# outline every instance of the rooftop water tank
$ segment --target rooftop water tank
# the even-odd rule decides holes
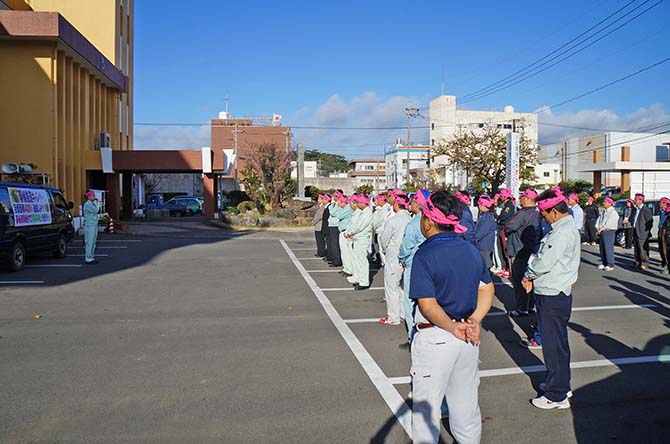
[[[509,105],[504,107],[504,112],[507,113],[514,113],[514,107]]]

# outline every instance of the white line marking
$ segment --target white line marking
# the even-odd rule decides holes
[[[319,290],[326,291],[354,291],[354,288],[352,287],[348,287],[350,288],[325,288]],[[383,287],[370,287],[369,290],[382,290],[385,288]]]
[[[84,257],[87,255],[83,254],[69,254],[69,253],[65,256],[68,257]],[[95,254],[95,257],[109,257],[109,255],[107,254]]]
[[[312,247],[314,248],[292,248],[292,251],[312,251],[316,250],[316,247]]]
[[[46,281],[0,281],[0,285],[12,285],[31,284],[42,284]]]
[[[297,269],[314,294],[326,313],[353,353],[384,400],[408,435],[412,440],[411,425],[411,414],[404,400],[391,383],[378,365],[346,324],[324,293],[317,285],[283,240],[279,240],[282,246]]]
[[[83,266],[80,263],[79,265],[73,264],[47,264],[41,265],[37,264],[35,265],[25,265],[26,268],[78,268]]]
[[[127,246],[96,246],[96,249],[126,249],[129,247]],[[82,246],[77,246],[73,245],[69,247],[75,249],[83,249],[86,247]]]
[[[361,319],[348,319],[343,321],[348,324],[363,323],[379,323],[380,319],[381,318],[365,318]]]
[[[657,355],[633,357],[606,359],[600,360],[578,361],[570,363],[570,369],[589,368],[611,366],[646,363],[670,363],[670,354]],[[533,365],[535,366],[518,367],[484,370],[480,370],[480,377],[506,376],[510,375],[536,373],[546,371],[545,365]],[[412,381],[410,376],[398,377],[389,378],[389,382],[395,385],[400,384],[408,384]]]
[[[337,269],[329,269],[327,270],[305,270],[309,273],[323,273],[338,272],[342,270]]]
[[[647,308],[653,308],[658,306],[654,304],[627,304],[625,305],[621,305],[599,306],[575,307],[571,308],[573,312],[578,311],[586,311],[607,310],[624,309]]]
[[[307,258],[295,258],[298,260],[324,260],[320,257],[309,257]]]

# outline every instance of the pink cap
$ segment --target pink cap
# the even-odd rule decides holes
[[[349,199],[345,196],[344,195],[340,195],[337,200],[341,203],[349,203]]]
[[[666,197],[663,197],[658,201],[662,203],[670,204],[670,199]]]
[[[377,202],[382,202],[386,201],[386,196],[382,195],[383,194],[379,194],[375,196],[374,199]]]
[[[360,203],[369,205],[370,203],[370,199],[367,195],[363,194],[359,194],[357,198],[357,202]]]
[[[461,222],[456,216],[452,215],[447,216],[432,203],[430,196],[424,200],[423,196],[420,192],[421,197],[418,197],[417,201],[421,200],[424,203],[421,203],[423,215],[434,222],[441,225],[449,225],[454,226],[454,232],[461,234],[466,232],[467,228],[459,223]]]
[[[571,193],[568,197],[569,200],[573,200],[577,202],[579,202],[579,198],[577,194],[573,193]]]
[[[455,196],[458,200],[467,205],[471,204],[470,203],[470,198],[466,195],[462,193],[459,191],[458,190],[455,194]]]
[[[640,199],[644,201],[645,199],[645,195],[641,193],[636,193],[635,195],[635,199]]]
[[[485,194],[484,194],[479,197],[479,198],[477,202],[478,204],[487,208],[489,208],[495,204],[495,201],[489,196]]]
[[[404,208],[407,209],[409,202],[407,198],[399,195],[400,194],[395,194],[395,203]]]
[[[332,198],[328,194],[324,194],[323,196],[322,194],[322,198],[327,201],[330,202],[331,202]]]
[[[95,197],[95,192],[93,190],[89,190],[85,193],[85,197],[87,198],[91,197]]]
[[[387,193],[388,196],[395,196],[401,193],[400,192],[400,191],[396,189],[389,189]]]
[[[524,190],[520,197],[523,197],[528,198],[533,200],[537,199],[538,195],[538,193],[534,190],[530,188],[529,188],[525,190]]]
[[[594,197],[590,196],[588,196],[587,200],[591,203],[595,201]]]
[[[512,194],[511,190],[506,188],[502,188],[499,193],[499,197],[506,199],[512,198],[513,195]]]
[[[555,186],[552,190],[556,193],[556,197],[548,199],[543,200],[538,203],[538,207],[541,211],[545,211],[556,206],[561,202],[567,202],[567,200],[563,194],[559,186]]]
[[[500,194],[498,193],[496,193],[493,198],[493,199],[497,201],[500,198]]]
[[[607,196],[609,197],[605,197],[604,202],[606,202],[610,204],[610,205],[614,205],[615,202],[611,197]]]

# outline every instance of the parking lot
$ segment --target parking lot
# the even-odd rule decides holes
[[[217,229],[150,236],[102,236],[99,245],[99,265],[83,266],[83,243],[76,238],[66,259],[32,258],[20,273],[0,272],[0,384],[3,388],[0,409],[0,443],[235,443],[280,442],[407,443],[410,439],[409,357],[403,327],[378,324],[377,320],[385,315],[382,269],[374,275],[370,291],[353,291],[344,279],[317,257],[311,233],[233,233]],[[524,349],[518,344],[529,328],[530,319],[513,320],[504,314],[512,296],[508,281],[496,279],[496,303],[483,325],[480,396],[484,443],[642,443],[666,442],[670,427],[667,404],[670,399],[670,279],[660,274],[657,260],[648,273],[627,269],[631,254],[617,248],[617,269],[610,273],[597,272],[597,248],[585,246],[570,327],[574,396],[571,410],[539,411],[529,403],[543,377],[542,352]],[[453,442],[444,429],[444,442]]]

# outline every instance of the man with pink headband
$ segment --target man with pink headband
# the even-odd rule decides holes
[[[382,250],[385,256],[384,277],[384,287],[387,310],[387,316],[380,319],[380,323],[390,325],[399,325],[404,315],[401,311],[401,302],[403,295],[403,290],[401,286],[401,282],[403,270],[399,260],[399,253],[402,242],[405,229],[407,225],[411,220],[411,216],[407,210],[409,199],[405,194],[396,194],[394,197],[394,215],[386,222],[380,239]]]
[[[670,274],[670,262],[669,258],[670,252],[670,202],[667,202],[663,211],[665,217],[663,219],[663,224],[661,227],[664,234],[664,238],[666,249],[666,255],[667,269],[662,272],[665,274]]]
[[[597,240],[596,223],[600,215],[598,207],[595,203],[594,197],[590,196],[587,199],[587,204],[584,210],[585,221],[584,226],[584,232],[585,236],[583,244],[596,245]]]
[[[497,250],[499,254],[499,261],[502,265],[502,270],[496,274],[498,274],[503,277],[508,278],[510,274],[510,259],[505,252],[507,239],[504,230],[504,225],[513,218],[516,211],[516,208],[512,200],[513,196],[511,190],[506,188],[502,188],[499,193],[500,198],[499,209],[499,213],[497,217],[498,227],[498,241]]]
[[[619,216],[614,207],[614,200],[609,196],[604,199],[603,205],[605,210],[599,217],[596,223],[596,228],[600,238],[600,248],[601,264],[597,267],[599,270],[612,271],[614,268],[614,247],[616,232],[618,228]]]
[[[372,210],[369,197],[363,194],[358,194],[355,198],[356,209],[355,214],[343,235],[352,242],[351,268],[352,272],[352,276],[348,278],[348,281],[353,284],[355,290],[362,290],[370,288],[370,280],[369,263],[367,257],[368,250],[372,233]]]
[[[635,256],[635,267],[643,270],[647,270],[649,265],[649,241],[651,234],[651,230],[653,226],[653,215],[650,208],[645,205],[645,196],[638,192],[635,196],[635,204],[632,215],[633,237],[633,244]]]
[[[658,238],[659,249],[661,260],[662,274],[668,274],[666,267],[668,264],[668,245],[666,241],[666,231],[664,227],[667,216],[667,210],[670,206],[670,199],[666,197],[662,197],[659,201],[660,214],[659,217],[658,234],[657,238]]]
[[[333,195],[331,202],[328,208],[329,215],[327,223],[328,226],[327,231],[328,232],[327,239],[327,261],[331,266],[338,267],[342,265],[341,259],[341,255],[339,247],[339,231],[338,227],[339,223],[338,212],[340,211],[339,200],[343,198],[346,199],[340,190],[336,190]]]
[[[480,252],[489,270],[493,267],[492,256],[495,246],[496,238],[496,224],[493,207],[495,206],[495,200],[486,194],[482,194],[477,200],[479,213],[474,232],[474,243]]]
[[[541,331],[544,362],[547,369],[547,380],[539,387],[545,393],[531,401],[534,406],[541,409],[570,409],[570,350],[567,329],[572,307],[572,287],[577,280],[581,257],[580,242],[580,235],[569,212],[567,200],[558,187],[542,192],[537,201],[538,207],[544,220],[551,225],[552,229],[542,240],[537,254],[531,257],[522,283],[527,292],[535,291],[538,327]]]
[[[417,443],[437,443],[439,439],[441,408],[442,400],[447,399],[450,429],[456,441],[462,444],[480,443],[481,437],[481,415],[478,403],[480,323],[493,304],[494,290],[490,273],[476,247],[462,237],[467,229],[460,223],[464,204],[444,190],[430,195],[422,204],[421,230],[426,239],[415,254],[412,268],[410,296],[418,304],[414,314],[416,329],[411,349],[412,361],[412,422],[413,440]]]
[[[580,236],[583,235],[584,221],[584,213],[579,203],[579,196],[574,193],[571,193],[568,198],[569,211],[574,221],[575,225],[580,232]]]
[[[94,191],[89,189],[85,194],[86,201],[83,206],[84,233],[85,251],[85,263],[90,265],[98,263],[95,259],[95,250],[98,234],[98,227],[100,206],[99,205]]]
[[[373,215],[373,228],[375,244],[375,248],[378,255],[377,262],[378,260],[378,265],[383,266],[385,262],[384,255],[381,249],[380,238],[386,221],[394,214],[392,205],[388,203],[386,195],[379,194],[374,198],[375,204]]]

